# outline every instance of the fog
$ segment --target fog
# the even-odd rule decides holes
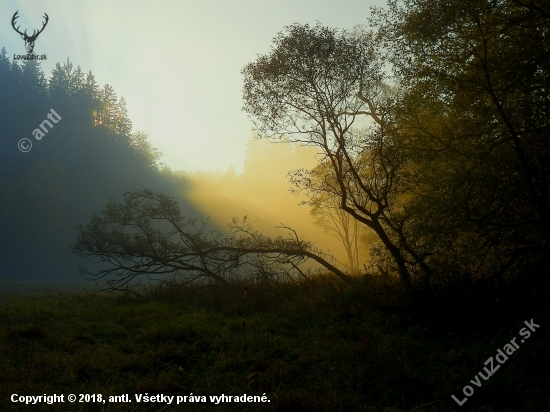
[[[308,198],[303,194],[291,193],[291,184],[288,177],[289,172],[300,168],[313,169],[317,164],[318,149],[284,141],[261,140],[252,136],[248,142],[244,169],[242,174],[238,174],[231,168],[225,171],[209,171],[189,172],[181,171],[177,174],[189,180],[189,188],[179,193],[196,208],[209,216],[217,224],[224,227],[232,218],[247,216],[254,224],[255,229],[269,236],[288,236],[289,230],[276,227],[285,226],[294,229],[300,237],[314,243],[325,252],[330,254],[343,263],[347,262],[345,252],[341,243],[334,236],[315,224],[308,205],[299,205]]]

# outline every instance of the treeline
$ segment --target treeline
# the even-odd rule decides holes
[[[63,65],[58,62],[47,80],[37,61],[26,60],[21,66],[15,61],[11,63],[6,51],[3,47],[0,53],[0,85],[2,92],[1,106],[4,119],[30,120],[36,115],[37,125],[44,119],[45,114],[38,110],[49,105],[65,115],[73,123],[83,126],[95,126],[97,130],[114,137],[110,142],[124,141],[122,145],[132,149],[135,155],[142,157],[153,166],[159,166],[160,153],[150,145],[144,132],[132,132],[132,123],[128,116],[125,99],[117,97],[116,93],[110,85],[99,86],[92,72],[84,73],[79,65],[76,69],[68,59]],[[34,128],[36,124],[32,123],[27,126]]]
[[[209,229],[226,226],[232,217],[246,215],[257,222],[256,227],[271,235],[286,235],[286,231],[273,227],[284,223],[298,229],[300,234],[336,252],[337,244],[324,241],[322,230],[315,232],[306,208],[298,206],[299,199],[288,192],[287,172],[303,164],[312,164],[315,155],[310,151],[285,145],[273,145],[252,139],[249,144],[244,173],[239,176],[228,171],[219,182],[214,172],[173,172],[159,163],[160,155],[151,145],[145,133],[133,131],[123,98],[118,98],[111,85],[100,87],[91,72],[86,73],[69,61],[56,65],[48,79],[36,61],[25,61],[22,65],[10,61],[4,48],[0,57],[0,103],[1,149],[0,191],[2,198],[0,222],[3,264],[0,270],[0,280],[60,280],[80,280],[77,267],[93,272],[106,265],[88,264],[86,260],[79,261],[67,246],[74,242],[76,225],[85,222],[111,200],[120,200],[125,192],[140,193],[140,189],[150,189],[177,200],[184,215],[188,215],[192,208],[201,211],[193,216],[200,219],[201,212],[213,217],[208,224]],[[51,108],[62,118],[38,140],[32,134],[46,119]],[[18,140],[28,138],[34,146],[24,154],[18,147]],[[255,262],[236,274],[258,272]],[[220,278],[231,277],[217,261]],[[153,267],[147,263],[143,275],[154,273]],[[180,270],[177,274],[194,276],[191,270]],[[158,251],[170,253],[166,243]],[[286,269],[282,269],[275,277],[284,275]],[[158,230],[154,223],[149,229]]]
[[[548,287],[550,249],[549,98],[549,49],[550,10],[547,2],[491,1],[482,0],[442,2],[426,0],[390,4],[388,9],[375,10],[370,20],[373,31],[360,28],[350,32],[325,27],[294,24],[275,36],[273,50],[243,69],[245,110],[254,120],[262,137],[287,136],[318,148],[324,155],[317,168],[296,173],[293,183],[308,195],[311,203],[343,211],[355,221],[375,232],[380,242],[374,248],[373,270],[398,275],[407,291],[418,289],[427,292],[435,288],[520,277]]]
[[[166,193],[176,194],[175,186],[185,191],[185,181],[172,179],[170,171],[159,163],[160,153],[151,146],[145,133],[133,130],[123,97],[119,98],[111,85],[100,87],[91,72],[85,73],[69,61],[56,65],[49,77],[44,76],[38,61],[26,61],[21,65],[9,59],[3,48],[0,54],[0,169],[0,237],[2,261],[0,279],[65,279],[78,280],[78,261],[67,246],[74,240],[76,224],[86,220],[111,198],[120,198],[125,191],[143,187],[153,187]],[[47,118],[51,108],[62,118],[50,127],[46,124],[47,133],[38,141],[32,134]],[[18,142],[24,138],[31,140],[32,149],[24,154],[18,149]]]
[[[425,0],[390,3],[388,9],[375,9],[370,21],[372,29],[358,27],[352,31],[296,23],[286,28],[274,38],[272,50],[244,68],[243,108],[255,122],[259,138],[279,138],[315,147],[320,154],[317,166],[298,169],[290,177],[295,189],[304,193],[314,210],[322,210],[325,223],[344,226],[358,225],[375,234],[367,269],[372,273],[398,277],[406,291],[423,296],[437,290],[519,279],[534,289],[548,291],[550,262],[550,101],[547,94],[550,86],[550,8],[546,2],[494,1],[478,0],[445,2]],[[102,216],[81,230],[75,250],[86,256],[130,259],[130,266],[118,265],[128,276],[134,268],[144,271],[143,262],[160,270],[176,267],[218,280],[245,262],[269,278],[283,267],[295,269],[305,259],[315,260],[348,282],[350,272],[330,265],[311,244],[290,229],[288,237],[270,238],[255,231],[246,221],[234,221],[231,233],[211,235],[195,227],[163,195],[140,191],[126,198],[124,203],[108,205]],[[151,209],[150,219],[167,220],[168,232],[153,231],[149,220],[138,220],[142,201]],[[128,223],[113,225],[118,215],[128,217],[146,234],[128,234]],[[351,246],[362,236],[355,226],[341,237]],[[357,248],[349,250],[349,262],[356,262]],[[182,241],[173,237],[178,232],[187,239]]]

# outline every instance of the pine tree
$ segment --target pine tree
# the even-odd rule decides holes
[[[111,131],[115,132],[116,124],[116,120],[118,119],[119,115],[118,99],[114,90],[110,85],[106,84],[103,88],[100,93],[101,104],[98,115],[98,118],[96,118],[96,125],[100,125],[106,127]]]
[[[152,146],[148,139],[148,135],[145,133],[140,131],[136,131],[130,135],[130,142],[131,146],[135,151],[137,155],[142,157],[148,160],[150,167],[159,167],[162,165],[158,162],[162,156],[158,149]]]
[[[128,118],[128,114],[124,97],[121,97],[120,102],[119,100],[117,111],[118,111],[117,116],[115,123],[115,131],[119,134],[129,136],[132,130],[132,121]]]
[[[3,47],[0,52],[0,87],[4,86],[11,76],[11,64],[7,55],[7,50]]]
[[[21,79],[24,93],[36,96],[44,94],[46,91],[46,82],[44,74],[41,69],[40,62],[33,60],[26,60],[23,64],[22,71],[22,75]]]
[[[83,86],[81,100],[82,108],[88,109],[93,118],[93,124],[98,126],[99,120],[99,109],[101,105],[100,96],[100,87],[96,81],[94,76],[90,70],[86,76]]]
[[[77,69],[72,72],[69,81],[69,90],[71,95],[73,96],[79,93],[84,88],[85,82],[85,75],[82,70],[81,66],[77,66]]]
[[[49,81],[48,88],[51,97],[62,96],[73,96],[79,93],[85,87],[85,75],[79,65],[75,71],[72,64],[69,59],[62,65],[58,63],[52,71],[52,74]]]
[[[66,68],[59,63],[58,62],[52,72],[48,82],[48,93],[50,97],[53,101],[65,101],[65,96],[67,95],[68,87],[68,82],[66,74]]]
[[[16,87],[21,84],[22,74],[22,70],[20,66],[18,65],[17,61],[13,61],[11,65],[11,75],[10,84],[12,87]]]
[[[95,79],[95,77],[91,71],[90,70],[86,76],[86,79],[84,85],[84,89],[89,96],[93,99],[99,101],[100,93],[100,88],[98,84]]]

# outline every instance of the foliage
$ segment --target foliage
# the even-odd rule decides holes
[[[150,278],[166,275],[181,276],[187,282],[208,279],[228,285],[245,279],[249,281],[257,277],[278,280],[285,277],[308,276],[298,267],[308,258],[332,270],[345,280],[350,278],[320,256],[311,243],[302,240],[290,229],[290,237],[271,238],[253,230],[246,217],[242,220],[234,219],[226,233],[213,229],[205,219],[192,215],[182,215],[178,203],[171,197],[149,190],[140,190],[124,194],[124,203],[110,202],[100,215],[94,215],[86,227],[79,225],[77,241],[73,245],[74,252],[84,257],[91,258],[104,263],[103,268],[93,273],[83,267],[80,272],[94,279],[105,278],[111,290],[123,290],[134,278],[144,275]]]
[[[45,104],[47,99],[61,113],[70,112],[73,119],[102,128],[116,135],[123,136],[127,145],[134,147],[139,155],[150,161],[152,165],[157,165],[160,155],[156,149],[150,145],[145,134],[141,132],[135,132],[132,136],[132,124],[128,116],[124,97],[118,98],[112,86],[106,85],[102,88],[98,86],[92,73],[85,74],[79,65],[75,70],[73,63],[68,60],[64,64],[57,63],[51,74],[50,78],[46,79],[41,69],[39,62],[30,60],[25,62],[21,68],[16,62],[10,62],[6,51],[3,47],[0,56],[0,85],[6,97],[15,96],[24,100],[26,104],[18,104],[23,108],[31,102],[35,106]]]
[[[76,411],[157,411],[166,406],[158,403],[136,403],[133,394],[196,395],[268,395],[269,404],[182,404],[165,408],[171,411],[217,410],[226,411],[395,411],[440,412],[458,409],[450,394],[457,394],[482,367],[485,360],[516,335],[524,320],[533,318],[542,326],[474,395],[461,409],[471,410],[538,412],[548,410],[549,375],[540,366],[548,363],[548,317],[532,308],[532,298],[515,288],[491,310],[480,310],[494,293],[456,297],[428,304],[424,311],[413,305],[396,305],[395,294],[375,294],[391,291],[396,285],[384,285],[377,276],[361,280],[377,285],[347,284],[336,277],[325,275],[307,281],[275,284],[262,282],[248,284],[245,344],[242,320],[237,309],[243,302],[243,290],[211,285],[154,287],[146,299],[88,293],[68,294],[1,296],[0,317],[0,410],[27,411],[30,406],[8,402],[11,394],[37,395],[54,394],[101,394],[105,397],[129,393],[132,403],[73,403],[70,409]],[[31,406],[34,411],[67,411],[66,402],[49,405],[41,403]]]
[[[404,223],[397,200],[402,191],[401,174],[406,161],[393,137],[394,129],[391,123],[393,115],[391,106],[393,90],[383,82],[382,63],[373,46],[372,34],[361,31],[353,33],[326,28],[319,24],[312,28],[307,25],[294,24],[275,37],[273,51],[244,67],[244,109],[253,118],[261,136],[268,137],[284,134],[291,140],[318,147],[323,156],[318,162],[329,167],[329,179],[319,175],[319,171],[298,170],[291,179],[297,187],[305,191],[314,199],[324,193],[338,198],[340,208],[376,233],[393,259],[405,288],[412,290],[411,269],[416,266],[420,268],[427,285],[432,270],[425,264],[425,253],[411,244],[403,228]],[[362,122],[364,127],[354,128],[354,124]]]
[[[419,287],[425,291],[454,282],[486,281],[498,276],[533,278],[548,285],[547,271],[550,266],[550,195],[548,113],[548,46],[549,10],[546,2],[492,1],[481,0],[443,2],[410,0],[402,3],[389,2],[389,8],[377,10],[371,20],[375,34],[359,29],[349,33],[321,26],[293,24],[275,38],[272,50],[244,68],[244,108],[254,121],[262,137],[286,135],[291,140],[321,148],[318,170],[299,170],[294,173],[292,183],[309,194],[312,205],[329,205],[335,198],[341,210],[376,233],[382,243],[374,249],[375,265],[398,273],[407,290]]]
[[[401,98],[396,103],[396,140],[412,164],[408,185],[415,195],[407,205],[410,222],[410,233],[416,242],[423,242],[432,254],[429,259],[442,281],[450,278],[465,280],[514,275],[531,276],[530,271],[541,280],[548,278],[543,273],[548,270],[550,225],[550,195],[548,114],[550,107],[547,92],[550,77],[548,68],[550,15],[547,1],[486,1],[482,0],[441,2],[427,0],[392,3],[388,10],[378,10],[371,22],[378,26],[379,41],[383,44],[399,85]]]
[[[138,131],[130,135],[130,142],[131,146],[135,149],[137,155],[145,158],[149,160],[151,167],[160,167],[160,159],[162,155],[156,148],[151,145],[148,139],[148,135],[142,132]]]
[[[49,76],[44,75],[39,62],[30,60],[20,64],[11,61],[6,50],[0,51],[0,123],[2,134],[0,141],[0,188],[2,199],[0,206],[0,256],[3,262],[2,279],[43,279],[78,278],[78,258],[66,247],[74,238],[74,227],[104,205],[111,198],[119,198],[128,188],[145,185],[172,195],[177,182],[158,171],[159,153],[149,143],[145,134],[131,131],[131,123],[126,112],[124,98],[118,98],[111,87],[99,87],[92,73],[86,73],[79,67],[75,68],[69,60],[56,65]],[[35,140],[32,131],[43,123],[51,108],[63,119],[50,126],[47,136],[39,141]],[[18,140],[30,138],[33,146],[31,152],[23,153],[18,149]],[[104,125],[96,124],[101,116],[107,116]],[[105,97],[105,90],[109,90],[109,109]]]

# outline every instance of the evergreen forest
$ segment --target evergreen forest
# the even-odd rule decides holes
[[[550,5],[541,0],[404,0],[373,9],[367,24],[348,30],[317,24],[293,23],[274,35],[270,49],[242,67],[242,104],[253,128],[243,172],[170,170],[146,133],[133,129],[124,98],[67,59],[46,76],[37,60],[11,61],[4,47],[0,53],[0,284],[49,282],[59,287],[53,292],[0,293],[0,410],[25,411],[347,411],[394,412],[484,411],[505,412],[550,411],[550,316]],[[87,402],[26,405],[12,396],[55,394],[102,394]],[[80,282],[76,291],[61,288],[65,282]],[[146,403],[143,395],[164,397]]]

